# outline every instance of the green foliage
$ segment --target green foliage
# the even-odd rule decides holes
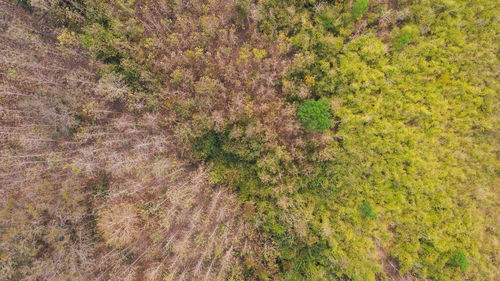
[[[332,122],[331,117],[329,111],[329,105],[327,101],[322,99],[316,101],[316,100],[311,99],[304,102],[299,106],[297,114],[305,129],[309,131],[321,132],[332,127]]]
[[[219,156],[222,152],[221,148],[223,140],[223,136],[215,131],[210,131],[201,137],[194,141],[194,148],[198,157],[204,159],[208,159]]]
[[[141,40],[144,29],[141,24],[134,19],[120,20],[110,15],[101,2],[97,1],[95,2],[91,1],[88,5],[87,10],[87,24],[83,29],[83,33],[81,37],[81,43],[83,47],[89,51],[95,59],[103,62],[106,66],[102,69],[103,75],[114,72],[119,74],[123,77],[123,81],[127,86],[136,91],[151,92],[157,87],[157,83],[145,66],[148,59],[138,54],[143,54],[149,43],[149,40]],[[154,104],[154,100],[148,99],[145,103]],[[125,5],[122,9],[128,9]]]
[[[460,271],[465,271],[468,267],[469,269],[470,264],[465,253],[463,251],[459,250],[457,250],[454,256],[450,259],[449,263],[453,266],[458,267],[462,270]]]
[[[106,174],[102,174],[97,177],[88,183],[93,194],[101,196],[104,196],[108,194],[109,185],[108,187],[109,180],[108,176]]]
[[[354,19],[358,19],[362,17],[362,15],[368,11],[369,0],[355,0],[352,7],[352,11]]]
[[[394,41],[394,46],[396,49],[400,49],[402,48],[410,42],[410,39],[408,34],[405,34],[398,38],[397,38],[395,42]]]
[[[248,17],[249,13],[249,9],[250,1],[248,0],[239,0],[236,5],[236,11],[240,19],[244,19],[244,18]]]
[[[238,0],[235,7],[237,15],[237,22],[240,26],[244,26],[246,20],[249,15],[250,1],[248,0]]]
[[[396,28],[393,32],[395,35],[394,39],[393,46],[396,50],[400,50],[409,43],[414,42],[418,39],[419,33],[418,27],[414,25],[410,24],[404,26],[400,31]]]
[[[360,213],[362,217],[375,219],[377,217],[373,210],[373,209],[370,203],[366,201],[363,201],[359,208]]]
[[[12,0],[16,3],[22,5],[30,5],[30,2],[32,1],[28,0]]]

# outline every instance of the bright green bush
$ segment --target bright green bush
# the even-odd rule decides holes
[[[202,159],[208,159],[219,156],[222,153],[221,148],[223,140],[223,135],[218,133],[214,131],[210,131],[201,137],[195,140],[193,144],[195,152],[195,156]]]
[[[410,40],[409,35],[405,34],[396,39],[394,43],[394,47],[397,49],[401,49],[402,48],[410,42]]]
[[[332,127],[332,122],[331,117],[329,111],[329,105],[327,101],[323,99],[317,100],[318,101],[311,99],[306,101],[299,106],[297,114],[304,127],[307,131],[321,132]]]
[[[374,219],[378,217],[376,215],[374,212],[372,207],[370,203],[366,201],[363,201],[359,208],[361,216],[366,218],[370,218]]]
[[[369,0],[356,0],[353,5],[352,10],[353,16],[356,20],[357,19],[361,18],[364,13],[368,11],[368,8]]]
[[[470,262],[469,264],[466,254],[463,251],[459,250],[457,250],[454,256],[451,258],[449,263],[453,266],[458,267],[462,270],[460,271],[464,271],[470,266]]]
[[[418,26],[411,24],[407,24],[400,30],[396,27],[394,31],[393,29],[394,37],[393,42],[393,46],[396,50],[400,50],[401,49],[408,44],[417,41],[417,40],[419,36],[419,30]]]

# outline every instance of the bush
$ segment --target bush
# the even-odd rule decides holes
[[[239,1],[238,1],[235,7],[237,14],[236,23],[237,21],[238,25],[244,26],[245,21],[249,15],[250,0],[241,0]]]
[[[201,137],[197,139],[194,143],[195,157],[203,159],[208,159],[219,156],[221,153],[221,147],[223,140],[223,136],[215,131],[210,131]]]
[[[377,217],[373,210],[373,209],[370,203],[364,200],[359,209],[362,217],[375,219]]]
[[[392,32],[394,33],[393,46],[395,49],[400,50],[405,46],[409,44],[418,40],[419,34],[420,32],[418,27],[414,25],[410,24],[404,26],[401,30],[396,29]]]
[[[401,49],[410,42],[410,40],[409,35],[405,34],[395,40],[394,45],[395,48],[397,49]]]
[[[356,0],[353,5],[352,10],[353,8],[353,15],[356,20],[362,17],[362,16],[368,9],[369,0]]]
[[[332,122],[331,117],[329,111],[329,105],[327,101],[322,99],[317,101],[312,99],[310,99],[301,104],[298,109],[298,116],[303,125],[307,131],[321,132],[332,127]]]
[[[468,261],[467,257],[463,251],[459,250],[458,249],[456,253],[450,260],[450,264],[455,267],[458,267],[462,270],[460,271],[465,271],[470,265]]]

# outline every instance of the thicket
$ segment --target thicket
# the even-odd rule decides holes
[[[332,127],[332,121],[330,117],[329,108],[329,103],[325,100],[308,100],[303,103],[299,105],[297,115],[302,123],[306,130],[311,131],[321,132]]]
[[[14,0],[15,3],[23,5],[27,5],[31,2],[28,0]]]

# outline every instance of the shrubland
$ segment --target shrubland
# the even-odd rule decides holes
[[[2,245],[0,274],[6,279],[185,280],[497,280],[500,266],[498,220],[500,203],[498,173],[499,23],[499,9],[494,0],[466,1],[361,1],[270,0],[250,1],[198,0],[182,1],[31,1],[19,6],[2,1],[3,10],[23,16],[2,21],[4,44],[1,49],[2,105],[2,182],[6,186],[1,204]],[[44,25],[34,24],[43,17]]]

